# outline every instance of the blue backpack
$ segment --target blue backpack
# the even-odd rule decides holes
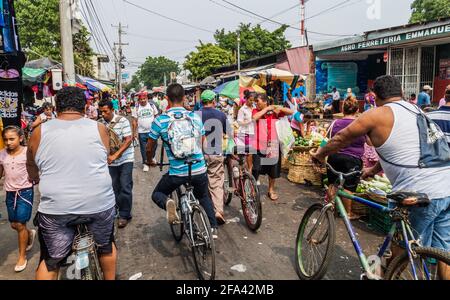
[[[404,165],[393,163],[387,160],[379,153],[379,157],[384,161],[395,166],[406,168],[434,168],[450,166],[450,148],[447,142],[444,134],[437,124],[427,116],[420,108],[418,113],[397,102],[392,103],[400,106],[417,116],[417,123],[419,131],[420,149],[420,158],[417,165]]]

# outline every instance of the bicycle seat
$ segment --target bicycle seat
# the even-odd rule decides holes
[[[77,217],[77,218],[71,221],[66,224],[67,227],[76,227],[80,225],[88,225],[92,223],[93,223],[93,219],[86,217]]]
[[[387,198],[395,202],[398,206],[403,207],[412,207],[416,206],[420,207],[424,207],[428,206],[431,202],[431,201],[426,194],[421,193],[403,192],[396,192],[387,195]]]

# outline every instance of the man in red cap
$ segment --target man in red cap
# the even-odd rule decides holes
[[[158,114],[158,110],[156,106],[148,101],[148,95],[147,91],[143,91],[138,94],[139,98],[138,104],[132,113],[133,121],[133,131],[135,135],[139,137],[140,150],[143,161],[143,172],[149,172],[149,166],[146,164],[147,160],[146,151],[146,147],[149,136],[151,130],[151,126],[155,118]],[[155,142],[155,149],[154,153],[156,153],[157,144]]]
[[[86,104],[86,117],[92,120],[97,121],[98,117],[98,113],[97,109],[93,106],[93,102],[94,98],[93,96],[89,96],[87,99]]]

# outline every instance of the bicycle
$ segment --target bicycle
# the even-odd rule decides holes
[[[345,179],[352,176],[361,176],[361,171],[356,171],[346,174],[338,172],[327,164],[330,170],[338,176],[339,180],[338,190],[334,200],[325,205],[321,204],[314,204],[305,213],[299,227],[295,247],[295,267],[300,280],[315,280],[320,279],[325,275],[333,254],[336,234],[334,213],[336,208],[342,217],[364,272],[361,276],[361,279],[377,280],[382,279],[392,280],[405,279],[439,279],[439,273],[438,264],[450,266],[450,253],[438,249],[427,247],[422,247],[420,240],[415,239],[408,217],[408,208],[415,206],[425,207],[431,203],[429,199],[422,194],[406,193],[399,192],[388,195],[388,199],[395,203],[396,207],[392,209],[371,201],[345,192],[344,187]],[[369,261],[363,252],[342,202],[341,197],[367,205],[372,208],[389,213],[394,222],[373,263],[369,263]],[[390,262],[384,276],[381,276],[381,259],[386,255],[390,243],[395,243],[405,250]],[[325,250],[323,254],[319,250],[322,245]]]
[[[191,248],[197,274],[200,280],[214,280],[215,276],[215,244],[212,235],[212,229],[207,214],[194,195],[194,188],[192,185],[192,165],[199,161],[188,159],[185,162],[189,169],[188,176],[188,181],[184,186],[184,192],[180,186],[172,195],[171,199],[175,201],[177,205],[177,214],[182,217],[179,222],[170,225],[173,236],[177,243],[182,241],[184,234],[187,237]],[[162,172],[164,166],[168,166],[171,164],[166,164],[160,163],[160,169]]]
[[[247,170],[245,166],[245,159],[244,155],[239,155],[238,162],[238,166],[235,166],[230,170],[233,160],[231,155],[226,158],[225,163],[224,197],[224,204],[227,206],[232,202],[233,194],[240,198],[243,213],[245,221],[249,229],[256,232],[260,227],[262,222],[262,206],[260,198],[260,193],[255,178]]]
[[[97,246],[94,240],[93,234],[89,231],[88,226],[93,221],[89,218],[85,217],[78,217],[67,224],[67,227],[72,228],[76,228],[76,234],[72,246],[72,254],[73,260],[71,260],[75,265],[75,276],[79,274],[78,279],[85,280],[103,280],[104,278],[100,265],[97,252]],[[61,280],[61,271],[58,275],[58,280]],[[66,262],[63,266],[70,266],[69,262]]]

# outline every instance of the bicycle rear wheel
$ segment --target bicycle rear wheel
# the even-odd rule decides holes
[[[96,250],[91,250],[89,256],[89,266],[86,268],[81,270],[81,280],[103,280],[103,275],[98,258]]]
[[[245,173],[243,180],[244,190],[242,193],[243,198],[242,203],[243,214],[247,225],[250,230],[255,231],[259,229],[261,225],[262,221],[262,205],[260,199],[260,193],[256,181],[252,175]]]
[[[175,201],[176,203],[177,209],[177,213],[180,218],[180,222],[177,224],[172,224],[170,225],[171,229],[171,231],[176,242],[180,242],[183,238],[184,232],[184,217],[180,208],[181,207],[179,196],[180,191],[178,190],[177,190],[172,193],[171,199]]]
[[[233,187],[233,179],[231,171],[228,166],[227,160],[226,162],[225,160],[224,169],[224,183],[223,187],[224,193],[224,203],[227,207],[230,204],[233,196],[233,191],[232,193]]]
[[[324,276],[331,260],[334,249],[335,239],[335,222],[333,214],[331,210],[327,210],[319,221],[324,207],[322,204],[315,204],[308,209],[303,217],[299,227],[296,242],[295,253],[296,257],[295,262],[296,271],[300,279],[305,280],[319,280]],[[311,231],[316,227],[314,232]]]
[[[192,251],[199,280],[214,280],[215,276],[215,246],[213,238],[212,238],[210,222],[203,208],[195,204],[192,208],[192,212],[191,216],[192,220],[192,233],[193,238]]]
[[[385,277],[386,280],[447,280],[450,278],[442,278],[446,268],[448,271],[450,267],[450,253],[439,249],[428,247],[416,247],[412,250],[417,254],[413,258],[414,267],[416,271],[417,279],[414,276],[408,255],[406,251],[392,261],[388,267]],[[449,271],[446,272],[448,275]]]

